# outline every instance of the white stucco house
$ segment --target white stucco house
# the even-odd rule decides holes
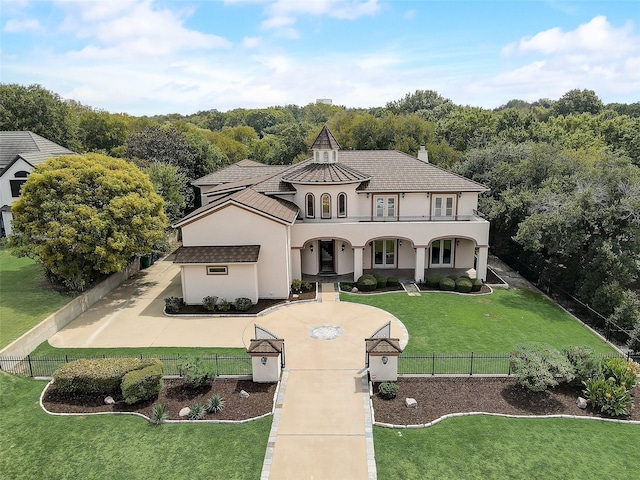
[[[288,298],[292,280],[321,275],[338,276],[356,280],[366,271],[408,271],[415,281],[422,281],[429,269],[463,269],[486,280],[489,231],[489,223],[477,214],[478,195],[487,187],[429,163],[427,153],[423,147],[416,158],[398,151],[358,151],[342,150],[330,131],[324,127],[312,146],[313,157],[294,165],[275,166],[244,160],[194,181],[199,189],[203,206],[188,215],[176,224],[182,231],[183,246],[176,252],[175,263],[180,266],[183,296],[186,304],[199,304],[206,295],[213,295],[230,300],[239,297],[249,297],[255,302],[260,298]]]
[[[21,186],[27,181],[28,176],[33,170],[34,166],[45,161],[49,158],[77,154],[74,152],[30,131],[0,131],[0,236],[11,235],[11,205],[20,195]]]

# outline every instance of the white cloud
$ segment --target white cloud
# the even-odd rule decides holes
[[[244,37],[241,43],[243,47],[247,48],[252,49],[259,47],[261,43],[261,38],[259,37]]]
[[[12,33],[19,33],[27,31],[37,31],[43,29],[38,19],[30,19],[22,20],[12,19],[7,21],[3,29],[5,32]]]

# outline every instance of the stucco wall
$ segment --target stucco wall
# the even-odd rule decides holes
[[[206,296],[217,296],[219,300],[225,299],[232,302],[239,297],[248,297],[256,304],[259,298],[257,268],[256,264],[226,264],[228,271],[228,275],[207,275],[207,265],[184,265],[182,269],[183,295],[185,303],[193,305],[202,303],[202,299]]]
[[[15,180],[15,173],[21,171],[25,171],[30,173],[33,169],[28,163],[21,159],[19,159],[5,170],[0,178],[0,206],[11,206],[18,197],[12,197],[12,194],[10,186],[10,181]],[[2,212],[3,225],[5,230],[5,235],[9,236],[12,232],[11,226],[12,216],[11,211]],[[25,180],[23,177],[17,180]]]

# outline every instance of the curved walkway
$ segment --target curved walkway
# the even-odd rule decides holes
[[[163,346],[190,347],[247,347],[254,334],[254,323],[258,324],[285,339],[286,368],[278,399],[261,478],[273,480],[327,478],[376,479],[376,472],[366,373],[364,339],[391,320],[391,337],[400,338],[403,348],[408,340],[406,330],[400,321],[387,312],[364,305],[337,302],[338,295],[331,284],[324,284],[318,301],[284,306],[257,317],[166,317],[162,312],[165,296],[180,295],[180,271],[168,260],[163,260],[134,276],[50,338],[49,343],[55,347],[77,348],[86,347],[140,347]],[[326,339],[327,332],[340,334],[336,338]]]

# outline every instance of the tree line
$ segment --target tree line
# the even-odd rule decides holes
[[[30,130],[79,153],[94,152],[127,159],[148,174],[158,193],[164,198],[167,217],[173,222],[198,205],[189,182],[222,167],[246,158],[267,164],[291,164],[309,157],[309,146],[323,125],[327,124],[343,149],[395,149],[415,156],[421,144],[426,146],[431,162],[485,184],[491,190],[481,196],[479,208],[491,222],[491,244],[495,252],[508,252],[533,267],[543,280],[553,281],[623,327],[640,333],[640,301],[638,297],[640,266],[640,104],[603,103],[593,90],[571,90],[557,100],[546,99],[530,102],[515,99],[493,110],[454,103],[431,90],[418,90],[383,106],[364,109],[322,104],[275,106],[261,109],[205,110],[189,115],[171,114],[149,117],[107,112],[67,100],[37,85],[1,84],[0,130]]]

